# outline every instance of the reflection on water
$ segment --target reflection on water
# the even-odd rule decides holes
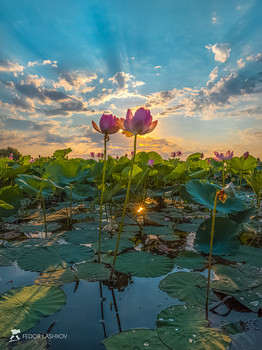
[[[113,287],[104,282],[92,282],[80,281],[77,287],[75,282],[62,287],[67,296],[67,303],[58,313],[42,319],[35,327],[24,333],[28,334],[37,334],[47,331],[51,326],[50,334],[67,334],[67,339],[51,339],[49,350],[89,349],[93,350],[106,348],[100,343],[110,335],[133,328],[155,328],[157,314],[163,309],[171,305],[181,304],[178,300],[170,297],[158,288],[158,284],[164,276],[155,278],[143,278],[133,277],[129,279],[124,275],[119,280],[121,284]],[[223,317],[210,313],[210,319],[213,327],[219,327],[224,324],[241,321],[244,325],[245,332],[232,337],[231,350],[259,350],[262,340],[262,318],[258,318],[255,313],[243,313],[232,311],[228,317]],[[0,293],[4,292],[13,287],[33,284],[36,273],[24,271],[17,266],[0,267]],[[224,306],[225,310],[220,310],[221,314],[228,309]],[[178,271],[176,267],[172,272]]]

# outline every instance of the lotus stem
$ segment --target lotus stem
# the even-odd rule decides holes
[[[137,135],[135,135],[134,138],[134,152],[133,157],[131,163],[131,167],[128,180],[127,191],[124,204],[121,221],[119,229],[116,247],[114,255],[114,259],[112,265],[112,266],[110,277],[110,281],[111,280],[113,275],[114,269],[115,264],[119,246],[120,240],[121,235],[124,222],[124,219],[126,211],[127,204],[129,197],[130,188],[131,186],[132,176],[134,164],[136,153],[136,149]]]
[[[223,162],[223,174],[222,172],[223,176],[223,186],[222,186],[224,189],[225,185],[225,165]]]
[[[69,187],[70,187],[70,222],[72,225],[72,188],[71,183]]]
[[[106,133],[104,136],[104,155],[103,164],[102,183],[100,201],[100,210],[99,229],[99,239],[98,258],[98,262],[100,263],[101,244],[101,240],[102,222],[102,215],[103,203],[103,199],[105,184],[106,163],[107,151],[107,142],[108,136]]]
[[[44,218],[45,232],[45,238],[47,238],[47,228],[46,213],[44,199],[42,191],[42,188],[41,190],[41,199],[43,211]]]
[[[215,196],[213,212],[212,219],[211,233],[210,242],[210,249],[208,265],[208,282],[207,286],[206,305],[206,318],[208,321],[208,304],[209,298],[210,280],[211,267],[212,257],[212,251],[214,234],[215,220],[216,213],[216,209],[218,197],[218,191]]]

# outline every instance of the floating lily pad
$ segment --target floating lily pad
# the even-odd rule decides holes
[[[246,209],[235,214],[229,214],[229,218],[239,224],[246,223],[251,220],[251,218],[255,215],[256,211],[256,209],[253,205],[252,207]]]
[[[67,268],[75,263],[87,260],[93,256],[94,252],[91,248],[83,246],[79,246],[70,244],[65,244],[61,245],[57,244],[52,246],[40,247],[34,247],[29,250],[25,251],[23,255],[18,257],[17,262],[20,267],[25,270],[30,271],[40,271],[38,272],[51,271]]]
[[[103,341],[103,343],[107,350],[128,350],[132,348],[133,349],[142,349],[162,350],[168,349],[159,338],[156,331],[148,329],[133,329],[135,330],[130,330],[119,333],[111,336]]]
[[[141,277],[156,277],[164,275],[171,271],[174,265],[172,260],[167,257],[158,255],[153,255],[147,252],[141,252],[138,251],[134,252],[129,252],[118,256],[116,262],[115,266],[115,270],[124,273],[129,273],[134,276]]]
[[[179,253],[177,257],[173,260],[175,264],[181,267],[190,269],[201,270],[204,268],[206,262],[207,262],[205,258],[201,255],[195,252],[191,251],[184,251],[180,253]]]
[[[41,350],[46,350],[48,345],[47,340],[47,339],[40,337],[42,338],[38,338],[27,341],[21,340],[23,341],[16,342],[14,349],[19,350],[30,350],[34,349]],[[3,350],[10,350],[10,346],[9,348],[10,342],[8,341],[3,340],[5,339],[0,339],[0,349]],[[10,334],[11,336],[11,331]]]
[[[195,219],[195,222],[191,223],[183,223],[176,225],[175,229],[179,231],[191,233],[192,232],[196,232],[197,228],[198,230],[199,225],[203,220],[204,219],[197,220],[199,219]]]
[[[193,200],[198,203],[203,205],[204,207],[212,210],[214,206],[214,202],[216,194],[216,192],[222,189],[221,187],[214,184],[209,183],[204,180],[194,180],[187,182],[186,187],[187,192],[188,192]],[[237,213],[246,209],[247,205],[243,200],[238,197],[230,197],[229,195],[224,203],[218,200],[217,205],[217,210],[218,212],[227,214],[232,213]]]
[[[241,245],[240,247],[234,254],[226,256],[225,257],[228,261],[237,262],[241,262],[254,266],[261,268],[262,268],[262,248],[256,248],[251,246],[247,246]]]
[[[55,271],[51,272],[47,272],[40,275],[35,279],[35,284],[38,285],[38,284],[45,285],[51,285],[59,287],[64,285],[70,283],[74,282],[77,279],[74,272],[70,269],[62,269]]]
[[[224,330],[229,334],[234,335],[241,333],[245,332],[244,331],[244,329],[240,322],[235,322],[237,323],[232,323],[223,325],[221,328]]]
[[[101,281],[109,279],[110,275],[110,269],[105,267],[105,265],[101,263],[96,263],[88,262],[81,264],[77,265],[77,270],[76,275],[79,279],[83,279],[89,281]]]
[[[20,256],[24,255],[26,251],[33,247],[38,247],[44,245],[44,246],[48,245],[52,245],[56,243],[52,240],[45,239],[45,240],[33,238],[31,239],[25,239],[17,241],[8,242],[8,243],[0,247],[0,255],[7,258],[13,260],[11,261],[17,260]]]
[[[211,284],[212,289],[219,292],[233,296],[237,300],[252,311],[257,312],[262,306],[262,283],[261,274],[260,270],[254,267],[244,264],[235,267],[220,265],[214,265],[213,268],[214,271],[219,278],[219,280],[214,280]]]
[[[61,289],[51,286],[52,287],[32,285],[34,286],[29,286],[11,289],[6,293],[0,295],[0,336],[5,337],[10,336],[10,329],[18,329],[22,332],[26,331],[36,325],[42,317],[51,315],[62,308],[66,301],[65,293]]]
[[[140,229],[138,225],[127,225],[123,227],[123,232],[122,230],[121,237],[122,237],[126,239],[128,239],[132,238],[140,232]],[[115,234],[118,234],[118,230],[116,230]]]
[[[107,264],[112,265],[114,259],[114,255],[107,254],[101,253],[100,256],[100,262],[104,264]],[[94,256],[86,262],[89,262],[87,263],[92,262],[96,262],[97,264],[98,260],[98,255],[96,255]]]
[[[101,252],[107,253],[109,251],[115,251],[117,242],[117,238],[111,238],[113,239],[102,240],[101,243]],[[119,244],[118,253],[119,253],[129,248],[132,248],[134,244],[134,243],[126,239],[121,239]],[[97,252],[98,252],[99,244],[99,242],[96,242],[92,244],[92,248]]]
[[[258,312],[261,308],[262,311],[262,285],[259,286],[254,288],[246,291],[238,291],[231,294],[232,296],[249,309],[254,312]]]
[[[40,224],[32,223],[34,224],[29,224],[21,225],[20,227],[20,231],[22,232],[26,232],[33,233],[37,231],[39,232],[43,232],[45,231],[45,227],[44,223],[38,223]],[[47,230],[50,231],[54,231],[60,228],[61,226],[60,224],[53,222],[48,222],[47,225]]]
[[[215,230],[213,244],[213,248],[212,253],[219,255],[225,255],[232,251],[237,250],[240,246],[240,242],[237,237],[240,230],[241,226],[225,217],[215,217]],[[204,221],[199,227],[196,233],[196,237],[194,242],[196,249],[200,251],[205,253],[209,253],[210,249],[210,243],[211,231],[212,219],[210,218]]]
[[[178,299],[191,305],[205,305],[206,300],[207,286],[207,279],[202,275],[196,273],[186,272],[181,271],[167,275],[165,278],[160,281],[159,286],[160,289],[165,292],[172,297]],[[216,298],[215,294],[210,290],[209,299],[209,303],[212,303]]]
[[[170,349],[179,350],[210,350],[208,349],[217,350],[228,349],[231,341],[231,339],[221,330],[209,327],[208,322],[205,318],[204,308],[195,307],[191,306],[175,305],[162,310],[157,317],[157,333],[162,342],[167,345]]]
[[[99,229],[99,222],[93,222],[87,221],[89,222],[81,222],[73,224],[73,226],[75,229],[86,230],[95,230]]]
[[[78,230],[68,231],[63,234],[64,237],[67,242],[75,244],[86,244],[93,243],[97,241],[99,237],[99,231],[98,227],[94,227],[96,228],[91,228],[88,230]],[[109,234],[106,232],[102,231],[102,238],[108,238]]]
[[[261,272],[257,268],[244,264],[235,267],[223,265],[214,265],[212,268],[215,273],[219,278],[218,280],[214,280],[211,284],[212,289],[219,292],[225,293],[229,293],[239,291],[245,291],[258,286],[262,284]]]
[[[167,235],[173,233],[174,233],[174,229],[170,227],[166,226],[147,226],[143,227],[143,233],[147,235]]]
[[[13,261],[13,260],[3,255],[0,255],[0,266],[8,266],[12,265]],[[1,254],[1,249],[0,252]]]

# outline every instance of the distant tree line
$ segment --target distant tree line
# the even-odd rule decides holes
[[[8,158],[12,153],[13,160],[19,160],[19,159],[22,155],[16,148],[10,147],[6,147],[8,148],[0,149],[0,158]]]

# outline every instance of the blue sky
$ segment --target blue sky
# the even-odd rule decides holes
[[[102,151],[101,136],[92,130],[91,121],[98,121],[104,111],[113,113],[119,117],[124,117],[128,107],[134,111],[141,106],[149,108],[154,118],[159,120],[158,126],[152,134],[139,140],[140,150],[156,150],[166,156],[172,151],[181,150],[185,157],[189,152],[202,151],[208,156],[215,150],[225,151],[229,148],[239,155],[248,150],[256,156],[262,156],[261,148],[262,130],[262,101],[261,97],[262,77],[262,1],[164,0],[89,1],[47,0],[42,1],[24,0],[0,0],[0,129],[5,132],[0,135],[1,147],[14,146],[24,153],[48,155],[58,148],[72,147],[74,156],[86,156],[92,151]],[[133,142],[120,134],[112,136],[109,149],[112,155],[130,152]]]

